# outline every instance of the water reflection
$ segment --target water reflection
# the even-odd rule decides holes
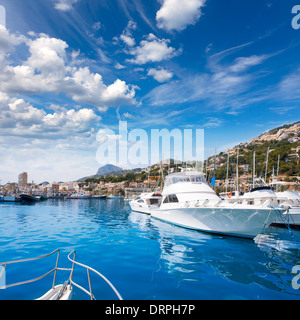
[[[290,240],[281,240],[268,237],[261,237],[259,244],[248,240],[226,237],[211,235],[195,231],[188,230],[171,225],[151,218],[151,217],[141,214],[132,212],[129,217],[131,221],[138,225],[140,229],[147,231],[155,229],[158,235],[158,239],[160,246],[161,254],[158,262],[167,272],[178,279],[178,281],[204,281],[207,277],[216,278],[220,281],[228,280],[243,285],[256,285],[264,287],[266,289],[274,290],[289,294],[294,295],[299,297],[299,293],[290,287],[293,276],[291,273],[291,268],[300,262],[299,247],[297,243],[296,248],[294,242]],[[281,229],[280,233],[285,233]]]
[[[85,263],[101,271],[108,276],[127,299],[190,299],[257,298],[300,298],[300,292],[291,288],[291,267],[300,263],[298,242],[294,244],[287,230],[281,230],[263,235],[256,241],[207,234],[182,228],[154,219],[147,215],[131,211],[129,206],[123,201],[118,199],[65,200],[49,200],[42,203],[38,203],[33,206],[1,206],[0,235],[0,256],[6,256],[1,260],[21,258],[25,256],[38,256],[58,248],[67,253],[74,249],[78,250],[78,256]],[[300,233],[294,233],[298,241]]]

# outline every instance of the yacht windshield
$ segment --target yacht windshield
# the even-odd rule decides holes
[[[193,175],[189,174],[175,174],[166,177],[166,181],[165,185],[167,186],[173,184],[185,182],[198,183],[206,183],[206,181],[204,175],[202,174]]]

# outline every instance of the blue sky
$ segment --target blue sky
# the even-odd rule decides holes
[[[74,180],[86,175],[94,174],[99,166],[96,159],[97,142],[96,135],[99,129],[108,128],[117,129],[119,120],[127,120],[129,129],[170,129],[201,128],[205,130],[205,156],[213,155],[215,148],[220,152],[239,143],[247,141],[265,131],[286,123],[299,121],[300,77],[300,30],[293,30],[291,23],[293,18],[292,9],[298,2],[290,0],[151,0],[1,0],[0,4],[6,8],[6,28],[0,28],[0,159],[1,163],[0,178],[3,182],[16,181],[18,173],[27,170],[30,179],[37,182]]]

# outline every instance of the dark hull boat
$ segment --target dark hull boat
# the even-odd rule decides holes
[[[21,201],[26,202],[36,202],[40,201],[41,197],[42,196],[38,196],[23,194],[20,195]]]

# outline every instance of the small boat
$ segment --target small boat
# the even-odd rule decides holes
[[[274,220],[277,215],[282,215],[287,209],[287,207],[279,206],[273,207],[269,201],[265,201],[261,204],[256,204],[250,199],[244,198],[238,201],[231,203],[218,197],[214,191],[207,183],[203,173],[189,171],[187,172],[175,173],[167,176],[162,195],[162,202],[158,208],[150,210],[152,217],[183,227],[211,233],[221,234],[246,238],[254,238],[263,231],[265,226],[270,224]]]
[[[67,258],[73,265],[69,268],[63,268],[59,267],[60,250],[58,248],[52,252],[48,254],[38,257],[6,262],[0,262],[0,285],[1,283],[0,289],[7,289],[11,287],[23,285],[41,280],[42,279],[52,273],[53,273],[53,280],[51,288],[43,295],[35,300],[71,300],[73,295],[73,290],[75,286],[88,295],[89,295],[91,300],[96,300],[96,299],[92,291],[91,279],[90,274],[92,272],[103,279],[110,287],[114,292],[119,300],[123,300],[121,295],[113,285],[104,275],[92,268],[79,262],[75,261],[76,255],[75,251],[70,252]],[[56,263],[54,267],[44,274],[36,278],[15,283],[6,284],[5,274],[6,268],[12,264],[20,264],[24,262],[34,261],[46,258],[54,254],[57,253]],[[77,283],[73,280],[74,276],[74,269],[75,265],[79,266],[87,270],[87,274],[89,286],[89,291]],[[66,271],[71,272],[65,282],[60,284],[56,284],[57,271]]]
[[[42,196],[35,195],[21,194],[20,197],[22,202],[36,202],[40,201],[41,197]]]
[[[265,204],[269,206],[275,207],[279,206],[289,208],[280,217],[276,216],[274,221],[272,221],[271,226],[282,227],[286,228],[288,226],[294,229],[300,229],[300,198],[296,192],[289,191],[281,192],[274,192],[272,187],[268,186],[261,178],[256,180],[260,183],[248,192],[247,192],[242,195],[233,196],[226,200],[231,203],[240,202],[244,199],[255,205],[263,205]]]
[[[159,207],[161,203],[162,197],[161,193],[155,192],[151,192],[147,193],[143,193],[139,196],[129,202],[129,204],[132,210],[138,212],[149,214],[151,214],[151,209],[154,209]]]
[[[9,195],[11,196],[2,196],[0,199],[1,202],[20,202],[21,200],[21,198],[17,196],[13,195]]]
[[[90,198],[92,199],[102,199],[103,200],[107,198],[107,196],[105,195],[95,195]]]
[[[44,201],[48,200],[48,197],[47,196],[42,194],[41,196],[40,194],[40,201]]]
[[[282,192],[275,192],[275,194],[278,200],[279,204],[287,206],[289,206],[289,210],[284,214],[284,221],[282,222],[278,221],[273,223],[273,225],[282,227],[286,227],[285,226],[287,222],[289,226],[294,229],[300,230],[300,196],[298,192],[289,191],[286,191]]]
[[[65,199],[90,199],[91,197],[91,195],[88,195],[84,193],[75,193],[77,194],[73,194],[69,196],[66,196]]]

